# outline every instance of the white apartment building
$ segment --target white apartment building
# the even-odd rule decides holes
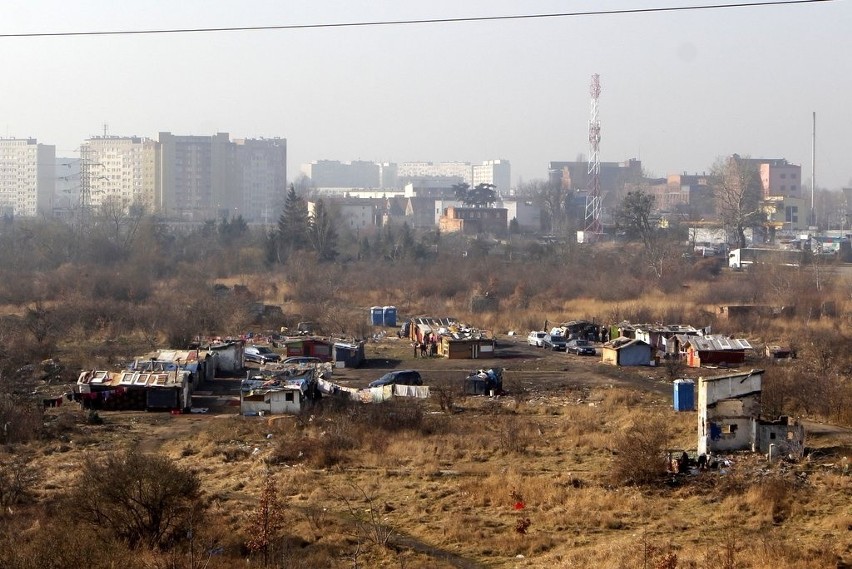
[[[35,216],[39,214],[52,215],[56,179],[55,168],[55,146],[39,144],[36,139],[0,139],[0,214],[18,216]]]
[[[397,175],[399,179],[420,178],[453,177],[459,177],[466,183],[472,185],[471,162],[404,162],[397,165]]]
[[[491,184],[495,186],[499,194],[506,195],[510,195],[511,174],[511,170],[509,161],[504,159],[498,160],[490,160],[482,162],[481,164],[472,166],[472,177],[471,186],[475,187],[480,184]]]
[[[83,198],[88,200],[89,207],[98,208],[108,203],[118,205],[125,211],[138,207],[150,212],[159,210],[160,194],[158,171],[158,143],[152,139],[137,137],[105,136],[87,139],[81,144],[80,173],[80,184]]]

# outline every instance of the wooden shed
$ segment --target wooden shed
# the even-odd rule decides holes
[[[449,359],[473,359],[494,357],[495,349],[495,340],[482,338],[476,339],[472,338],[456,339],[449,336],[442,336],[439,345],[439,355],[443,356]]]

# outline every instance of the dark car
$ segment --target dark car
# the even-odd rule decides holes
[[[277,362],[281,360],[280,355],[269,348],[264,346],[247,346],[244,350],[244,358],[246,362],[253,362],[263,364],[270,362]]]
[[[542,345],[545,349],[549,349],[555,351],[566,351],[566,340],[564,336],[551,334],[546,334],[542,340]]]
[[[414,370],[401,370],[389,372],[369,384],[369,387],[377,387],[396,384],[403,385],[411,385],[418,386],[422,385],[422,379],[420,373]]]
[[[589,341],[581,339],[572,339],[567,344],[567,351],[573,353],[580,355],[589,355],[593,356],[596,355],[596,349]]]

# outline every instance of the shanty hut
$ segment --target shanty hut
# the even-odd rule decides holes
[[[341,342],[337,342],[333,344],[334,354],[334,360],[336,365],[348,368],[354,368],[359,366],[365,360],[365,351],[364,342],[357,342],[351,343]]]
[[[81,372],[74,390],[75,398],[81,402],[86,408],[112,410],[188,410],[191,406],[193,387],[192,375],[190,371],[175,368],[170,371],[142,371],[130,370],[115,372],[94,370]]]
[[[494,357],[495,347],[495,340],[487,338],[464,338],[456,339],[451,336],[442,336],[439,345],[439,354],[449,359],[476,359],[484,357]]]
[[[602,362],[620,366],[646,366],[650,364],[652,357],[651,345],[641,340],[620,337],[604,344],[602,348]]]
[[[273,414],[298,414],[301,410],[303,394],[299,387],[294,385],[282,385],[276,387],[264,389],[255,389],[241,394],[240,407],[241,414],[246,415]]]
[[[323,361],[330,361],[333,359],[332,348],[332,343],[320,338],[306,337],[307,338],[291,339],[287,340],[284,344],[286,351],[286,357],[303,356],[315,357]]]
[[[711,336],[678,336],[677,341],[680,346],[680,350],[686,354],[686,362],[689,367],[699,367],[703,364],[718,365],[735,365],[744,363],[747,349],[751,351],[752,347],[747,340],[729,338],[718,335]]]

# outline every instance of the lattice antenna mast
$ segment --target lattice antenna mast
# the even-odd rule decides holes
[[[601,136],[601,129],[599,117],[598,102],[601,91],[599,74],[593,74],[591,80],[590,92],[591,96],[591,109],[589,127],[589,134],[590,150],[588,168],[589,185],[585,211],[585,231],[591,233],[602,233],[601,216],[602,205],[600,182],[600,159],[599,148]]]

